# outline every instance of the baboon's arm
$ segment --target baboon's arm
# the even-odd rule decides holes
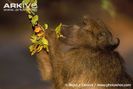
[[[49,57],[49,55],[46,51],[42,51],[38,53],[37,56],[37,61],[40,72],[42,79],[43,80],[51,80],[52,78],[52,70],[51,61]]]

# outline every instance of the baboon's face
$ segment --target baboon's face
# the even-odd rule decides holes
[[[87,46],[92,48],[107,49],[115,49],[119,44],[119,39],[115,38],[115,39],[113,38],[111,32],[104,26],[102,26],[93,20],[91,19],[89,19],[81,25],[66,26],[64,25],[62,29],[62,33],[64,37],[60,39],[60,40],[68,45],[75,46],[84,46],[88,47]]]

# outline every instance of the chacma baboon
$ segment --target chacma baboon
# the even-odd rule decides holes
[[[63,36],[57,40],[55,32],[48,30],[47,31],[47,36],[49,43],[49,53],[52,67],[53,71],[52,73],[54,85],[55,85],[55,89],[133,89],[132,85],[130,86],[133,82],[130,76],[127,74],[123,64],[124,64],[124,60],[123,59],[119,54],[118,52],[114,51],[118,46],[120,42],[118,38],[114,38],[111,33],[106,27],[106,26],[99,23],[92,19],[86,18],[82,21],[84,22],[78,25],[71,25],[73,26],[67,25],[63,25],[62,28],[61,32]]]

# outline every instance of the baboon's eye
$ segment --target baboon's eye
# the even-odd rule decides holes
[[[106,33],[104,32],[102,32],[98,34],[98,39],[103,39],[106,35]]]

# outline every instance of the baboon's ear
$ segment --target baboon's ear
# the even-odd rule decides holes
[[[89,16],[85,16],[87,15],[83,16],[83,23],[84,25],[88,25],[92,23],[91,22],[94,20]]]

